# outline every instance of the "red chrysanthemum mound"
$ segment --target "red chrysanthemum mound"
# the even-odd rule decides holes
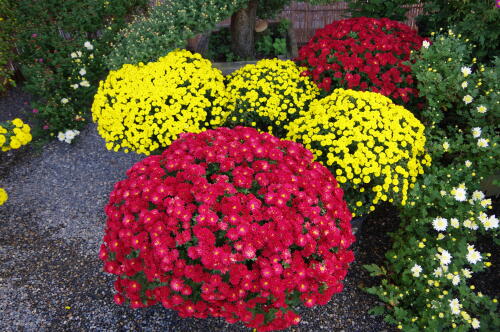
[[[100,254],[106,272],[117,275],[115,301],[120,304],[126,302],[136,308],[160,303],[179,312],[182,317],[223,317],[230,323],[240,321],[261,331],[282,329],[299,322],[300,318],[292,308],[301,303],[310,306],[327,303],[334,293],[342,291],[342,282],[354,257],[349,247],[354,241],[350,223],[351,216],[337,182],[327,169],[313,160],[313,154],[298,143],[281,140],[267,133],[260,133],[253,128],[238,127],[234,129],[221,128],[196,134],[184,134],[160,156],[151,156],[136,164],[127,172],[128,178],[116,184],[106,208],[107,226]]]
[[[409,60],[411,51],[420,49],[424,39],[408,26],[402,23],[384,18],[380,19],[361,17],[336,21],[316,31],[315,36],[303,47],[299,51],[298,64],[309,68],[302,74],[311,76],[320,88],[328,92],[335,88],[355,89],[363,91],[367,90],[383,94],[399,104],[407,104],[413,96],[418,96],[415,82],[411,74],[411,67],[402,63]]]

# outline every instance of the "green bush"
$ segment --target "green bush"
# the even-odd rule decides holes
[[[136,64],[140,62],[147,62],[154,61],[162,56],[175,49],[184,47],[188,39],[200,33],[212,30],[216,24],[229,16],[238,9],[245,6],[248,0],[211,0],[207,1],[193,0],[185,0],[181,1],[168,1],[152,8],[147,17],[139,17],[131,24],[122,30],[110,46],[113,50],[106,60],[109,69],[118,69],[124,64]]]
[[[384,266],[367,265],[373,276],[382,277],[381,284],[367,290],[376,295],[387,305],[374,308],[373,313],[386,314],[385,320],[406,331],[446,331],[450,330],[465,331],[476,329],[483,331],[500,330],[500,320],[497,314],[497,299],[492,299],[475,288],[473,275],[490,267],[491,253],[481,253],[474,245],[480,235],[491,238],[498,244],[498,218],[491,214],[492,202],[480,189],[480,183],[489,175],[497,171],[500,153],[495,129],[499,119],[498,83],[498,57],[494,68],[488,68],[471,59],[471,46],[452,33],[436,36],[418,52],[413,54],[415,62],[412,69],[419,82],[420,96],[427,98],[427,106],[419,115],[426,125],[426,134],[429,141],[428,149],[432,156],[432,166],[415,185],[409,193],[408,204],[401,209],[401,227],[393,235],[393,247],[386,255],[387,261]]]
[[[424,13],[417,18],[420,34],[429,36],[431,32],[437,32],[441,29],[446,30],[450,28],[459,33],[476,45],[475,55],[480,61],[485,62],[492,60],[495,55],[498,55],[498,48],[500,33],[499,29],[495,29],[500,19],[500,9],[496,8],[493,0],[450,0],[446,1],[438,0],[430,0],[424,2]]]
[[[422,47],[421,51],[413,54],[412,58],[415,62],[412,66],[412,70],[418,82],[419,94],[427,100],[427,106],[418,115],[426,126],[427,130],[426,134],[430,141],[429,149],[433,152],[433,160],[439,159],[442,164],[447,165],[452,162],[463,164],[467,159],[475,165],[476,172],[479,176],[486,177],[494,172],[499,154],[499,150],[497,146],[499,142],[496,127],[500,119],[500,111],[498,93],[500,86],[499,57],[493,67],[486,67],[472,58],[472,49],[470,44],[450,31],[447,35],[438,35],[432,39],[432,43],[428,48]],[[480,146],[485,144],[483,140],[487,143],[487,147]]]
[[[406,14],[410,8],[406,7],[402,6],[416,3],[416,0],[349,0],[349,7],[352,17],[363,17],[384,18],[388,18],[392,20],[402,21],[406,20]]]
[[[17,20],[24,23],[18,28],[16,45],[20,52],[19,60],[22,73],[26,80],[24,88],[36,97],[33,106],[44,133],[53,137],[69,129],[80,129],[87,120],[91,102],[97,88],[97,84],[107,70],[102,62],[102,57],[110,52],[108,42],[125,23],[125,18],[133,9],[147,4],[147,0],[120,0],[111,2],[103,0],[69,0],[65,1],[51,0],[40,1],[30,0],[18,0],[16,7]]]
[[[9,85],[15,84],[12,78],[13,71],[8,64],[14,59],[14,54],[12,45],[14,40],[13,37],[16,22],[14,16],[14,12],[10,0],[0,0],[0,94],[4,93]]]

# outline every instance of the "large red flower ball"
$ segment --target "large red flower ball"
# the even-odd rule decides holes
[[[302,74],[311,76],[320,88],[328,92],[336,88],[354,89],[363,91],[367,90],[383,94],[399,104],[407,104],[413,96],[418,96],[415,82],[411,74],[411,67],[403,62],[410,60],[410,51],[420,49],[424,39],[408,26],[402,23],[385,18],[380,19],[360,17],[336,21],[316,31],[315,36],[303,47],[299,51],[298,64],[309,68]]]
[[[133,166],[127,173],[128,178],[116,184],[106,208],[107,224],[100,255],[106,272],[117,275],[115,301],[120,304],[125,302],[136,308],[160,303],[179,312],[182,317],[192,316],[202,318],[209,316],[224,317],[229,323],[240,321],[260,331],[282,329],[299,322],[300,318],[294,310],[295,305],[302,303],[308,306],[327,303],[334,294],[342,290],[349,263],[353,261],[353,252],[348,249],[354,240],[350,224],[351,216],[337,182],[327,169],[313,160],[313,154],[298,143],[281,140],[267,133],[260,133],[253,128],[237,127],[235,129],[221,128],[196,134],[184,134],[160,156],[151,156]]]

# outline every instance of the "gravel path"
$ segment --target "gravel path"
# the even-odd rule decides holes
[[[251,331],[240,325],[230,325],[219,319],[181,319],[175,312],[159,306],[136,310],[113,304],[112,277],[102,272],[102,266],[97,254],[103,234],[105,221],[103,208],[115,182],[124,178],[126,170],[143,157],[132,154],[108,152],[94,125],[88,125],[74,145],[53,141],[40,152],[27,147],[12,154],[4,154],[0,159],[0,186],[9,192],[9,200],[0,209],[0,327],[0,331],[231,331]],[[303,310],[302,323],[289,331],[394,331],[378,318],[367,314],[368,309],[378,304],[375,298],[364,293],[359,287],[366,286],[370,279],[361,265],[380,262],[390,243],[385,233],[397,227],[397,219],[391,209],[383,209],[368,219],[359,234],[355,247],[356,259],[345,282],[345,291],[337,296],[326,306]],[[25,103],[29,97],[15,90],[14,94],[0,99],[0,114],[10,110],[9,117],[28,107]]]

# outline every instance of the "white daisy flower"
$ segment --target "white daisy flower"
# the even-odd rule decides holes
[[[456,218],[451,218],[450,221],[450,225],[455,228],[459,228],[459,220]]]
[[[58,136],[59,141],[64,141],[65,139],[65,134],[63,132],[59,132],[57,138]]]
[[[447,227],[448,223],[446,218],[438,217],[433,220],[433,226],[436,231],[445,231]]]
[[[482,132],[480,127],[475,127],[473,128],[472,129],[472,134],[474,138],[478,138],[481,134],[481,132]]]
[[[71,87],[74,89],[76,89],[80,86],[77,84],[72,84]]]
[[[65,104],[69,102],[70,101],[66,98],[62,98],[61,101],[62,104]]]
[[[463,100],[465,104],[469,104],[473,101],[473,97],[469,95],[467,95],[463,97]]]
[[[465,188],[457,187],[459,188],[453,188],[452,193],[457,201],[466,201],[466,192]]]
[[[448,151],[448,150],[450,146],[451,145],[447,142],[444,142],[442,145],[445,152]]]
[[[440,267],[439,267],[434,270],[435,271],[431,273],[437,278],[442,277],[443,275],[443,269]]]
[[[490,217],[486,219],[483,223],[485,230],[493,229],[498,227],[498,219],[495,215],[491,215]]]
[[[446,250],[444,250],[440,253],[442,254],[436,254],[436,255],[440,261],[440,264],[443,265],[449,265],[451,262],[452,257],[450,253]]]
[[[479,138],[477,143],[478,147],[488,147],[489,145],[488,140],[483,138]]]
[[[468,169],[472,164],[472,162],[468,160],[465,161],[465,165]]]
[[[86,75],[86,71],[83,67],[81,70],[80,68],[79,74],[82,76]]]
[[[84,43],[84,47],[89,50],[93,50],[94,47],[93,46],[89,41],[87,41]]]
[[[423,47],[427,49],[427,47],[428,49],[430,45],[429,41],[425,40],[424,40],[422,44]]]
[[[70,54],[71,58],[77,58],[77,54],[74,52],[73,52]]]
[[[80,82],[80,86],[85,87],[89,87],[90,85],[90,83],[86,80],[84,80]]]
[[[465,268],[463,269],[462,270],[462,274],[463,274],[465,278],[471,278],[472,276],[472,271],[466,268]]]
[[[472,198],[474,201],[477,200],[481,200],[485,198],[485,196],[483,192],[477,190],[472,193]]]
[[[461,83],[461,87],[464,89],[468,87],[468,83],[469,82],[465,81]]]
[[[436,268],[433,272],[433,275],[437,278],[442,277],[443,275],[443,271],[441,267]]]
[[[458,299],[455,298],[451,300],[450,299],[449,303],[452,314],[459,315],[460,313],[460,308],[461,306]]]
[[[481,105],[477,107],[476,108],[477,112],[480,113],[486,113],[487,109],[485,106]]]
[[[468,245],[467,250],[468,248],[468,252],[466,256],[467,261],[471,264],[475,264],[483,259],[480,252],[476,250],[475,249],[473,245]]]
[[[480,322],[477,318],[473,318],[471,322],[471,324],[473,328],[474,329],[478,329],[480,326]]]
[[[420,265],[416,264],[411,268],[412,275],[415,277],[419,277],[421,272],[422,272],[422,267]]]
[[[465,66],[461,68],[461,71],[464,77],[465,77],[469,76],[472,72],[472,71],[470,67],[465,67]]]
[[[456,286],[460,283],[460,276],[458,275],[454,275],[452,278],[452,283],[455,287]]]

